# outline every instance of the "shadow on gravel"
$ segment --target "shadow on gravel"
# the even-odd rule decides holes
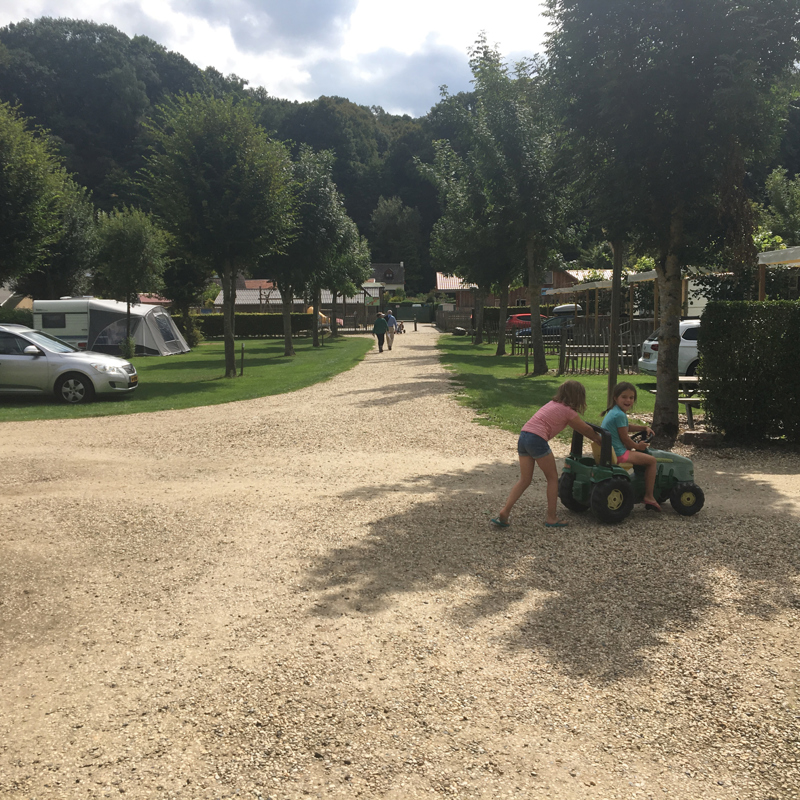
[[[768,618],[800,602],[793,584],[800,573],[800,552],[796,546],[798,521],[779,494],[759,488],[759,504],[748,516],[702,512],[695,517],[681,517],[670,509],[660,515],[648,514],[638,505],[625,523],[616,527],[600,525],[592,516],[563,512],[571,527],[555,532],[543,527],[544,486],[539,475],[517,508],[510,529],[498,530],[488,522],[509,483],[509,466],[492,464],[472,472],[432,475],[397,487],[401,491],[413,491],[419,498],[408,511],[383,517],[360,543],[328,552],[311,573],[308,589],[320,598],[314,614],[334,616],[354,609],[365,615],[392,607],[395,595],[419,593],[421,603],[433,597],[446,605],[452,623],[467,629],[492,621],[492,637],[501,636],[509,649],[538,651],[568,674],[601,683],[621,679],[644,671],[650,650],[666,646],[666,634],[691,630],[719,606],[734,607],[739,614]],[[386,488],[371,486],[342,496],[342,501],[376,502]],[[749,492],[751,482],[746,477],[726,475],[738,491]],[[714,496],[712,476],[705,495]]]

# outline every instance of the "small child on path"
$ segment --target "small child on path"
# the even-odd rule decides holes
[[[614,451],[619,464],[627,462],[645,467],[645,493],[643,501],[647,510],[662,511],[654,496],[654,487],[657,470],[657,462],[654,456],[646,453],[647,443],[643,442],[637,443],[630,438],[629,431],[635,432],[643,431],[652,436],[653,430],[645,425],[630,424],[627,415],[637,400],[637,391],[635,386],[628,382],[621,382],[615,386],[612,395],[612,406],[606,410],[601,426],[610,432]]]
[[[560,386],[552,400],[540,408],[523,427],[518,440],[518,450],[520,466],[520,478],[511,491],[504,506],[496,517],[490,521],[495,525],[502,528],[510,527],[509,516],[514,505],[531,483],[535,466],[538,462],[547,482],[547,511],[545,527],[566,527],[567,523],[557,519],[558,475],[555,458],[549,446],[548,442],[568,425],[591,440],[600,443],[600,436],[579,416],[586,411],[586,395],[584,386],[577,381],[569,380]]]

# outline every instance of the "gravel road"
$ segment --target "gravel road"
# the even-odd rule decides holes
[[[694,518],[647,513],[638,505],[625,525],[606,528],[589,516],[565,512],[568,530],[545,530],[542,476],[521,500],[506,532],[488,524],[517,476],[515,436],[474,423],[437,360],[433,328],[398,336],[393,352],[370,352],[356,369],[294,394],[184,411],[67,421],[2,424],[0,434],[0,797],[5,798],[368,798],[670,798],[674,800],[781,800],[800,797],[800,548],[799,455],[729,450],[691,452],[707,506]]]

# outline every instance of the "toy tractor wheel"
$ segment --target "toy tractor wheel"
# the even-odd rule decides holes
[[[683,482],[676,485],[673,489],[670,495],[670,502],[674,510],[679,514],[685,516],[690,516],[695,514],[701,510],[704,504],[704,493],[694,482]]]
[[[558,484],[558,494],[562,504],[568,509],[575,512],[585,512],[590,506],[577,500],[573,495],[573,489],[576,478],[576,475],[569,473],[565,473],[560,476]]]
[[[591,495],[591,508],[601,521],[613,524],[621,522],[630,514],[634,504],[634,491],[629,479],[618,477],[613,477],[595,485]]]

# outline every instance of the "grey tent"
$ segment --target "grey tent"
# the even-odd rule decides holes
[[[127,324],[126,319],[127,307],[125,303],[88,297],[78,297],[56,300],[33,300],[34,327],[66,341],[81,349],[118,355],[120,351],[120,345],[126,336]],[[131,334],[136,342],[136,355],[167,355],[189,352],[190,348],[165,308],[155,305],[131,304]]]

